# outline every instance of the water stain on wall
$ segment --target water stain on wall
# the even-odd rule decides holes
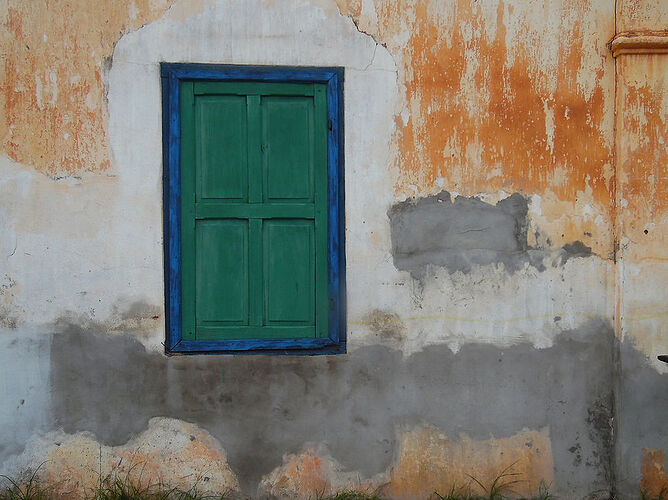
[[[379,309],[375,309],[365,316],[364,322],[369,325],[370,329],[374,331],[379,338],[381,342],[389,340],[402,341],[407,331],[406,326],[398,314],[391,311],[387,311]]]

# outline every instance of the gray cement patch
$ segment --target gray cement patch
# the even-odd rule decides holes
[[[453,439],[463,432],[475,439],[503,438],[527,429],[539,429],[549,426],[555,463],[555,480],[561,493],[572,499],[598,489],[608,491],[612,446],[607,440],[610,432],[602,428],[612,419],[611,397],[614,335],[608,322],[592,320],[580,329],[563,333],[552,348],[537,350],[525,343],[504,350],[490,345],[467,344],[456,355],[444,346],[434,346],[405,358],[400,351],[380,345],[362,348],[347,355],[323,357],[251,356],[200,356],[167,358],[159,353],[148,353],[138,341],[126,336],[103,336],[74,324],[61,324],[62,330],[54,335],[51,352],[51,388],[54,424],[67,432],[92,431],[104,444],[121,444],[144,429],[152,416],[167,416],[193,422],[213,433],[227,451],[230,464],[247,493],[254,493],[260,478],[281,463],[282,454],[299,451],[306,442],[327,442],[333,456],[349,469],[367,476],[386,470],[397,448],[395,429],[425,423],[436,426]]]
[[[419,278],[423,277],[428,266],[440,266],[452,273],[458,271],[469,272],[473,266],[502,263],[509,272],[517,271],[528,263],[540,270],[544,270],[543,257],[548,253],[544,250],[530,247],[527,241],[527,224],[528,201],[521,195],[516,193],[494,205],[472,198],[457,196],[453,203],[450,193],[444,191],[436,195],[418,199],[410,199],[396,204],[387,212],[390,220],[393,259],[396,269],[410,271],[413,276]],[[569,258],[586,257],[592,255],[590,248],[577,241],[565,245],[559,251],[554,263],[563,265]]]

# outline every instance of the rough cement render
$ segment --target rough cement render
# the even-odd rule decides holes
[[[363,347],[346,356],[299,358],[272,356],[239,357],[211,356],[167,358],[158,353],[147,352],[138,341],[126,336],[101,336],[89,327],[61,324],[62,331],[54,333],[51,346],[51,385],[53,425],[69,433],[91,431],[104,445],[120,445],[146,428],[151,417],[164,416],[192,422],[212,433],[226,451],[229,463],[245,492],[253,494],[261,478],[280,464],[284,453],[299,453],[307,443],[324,443],[345,471],[356,471],[362,479],[384,472],[396,457],[397,441],[395,430],[428,423],[450,438],[465,434],[474,440],[507,438],[528,429],[549,429],[554,467],[554,488],[569,495],[609,489],[612,448],[610,436],[613,333],[604,321],[591,321],[580,329],[562,334],[553,347],[537,350],[525,343],[506,350],[483,344],[467,344],[455,355],[446,347],[434,346],[405,358],[401,352],[384,346]]]
[[[654,471],[645,465],[648,461],[646,450],[654,450],[655,462],[657,457],[668,449],[668,394],[666,390],[668,386],[668,373],[659,374],[653,367],[651,360],[636,349],[631,340],[621,344],[620,357],[621,376],[619,378],[616,444],[617,448],[616,471],[618,489],[622,498],[631,498],[637,493],[639,485],[643,484],[650,489],[660,491],[662,487],[668,487],[668,477]],[[659,460],[658,466],[664,466]]]
[[[541,270],[545,269],[543,262],[547,252],[528,247],[527,238],[527,200],[517,193],[492,205],[477,199],[458,196],[453,200],[448,192],[444,191],[437,195],[416,200],[412,199],[394,205],[388,213],[392,236],[392,251],[395,265],[398,269],[410,271],[414,277],[423,277],[428,265],[446,267],[452,273],[459,271],[469,273],[474,265],[502,264],[508,272],[515,272],[529,263]],[[563,245],[560,256],[553,265],[562,264],[569,258],[591,256],[591,248],[577,241]]]
[[[15,310],[14,302],[14,296],[17,291],[16,288],[17,282],[8,275],[6,273],[0,282],[0,327],[3,328],[15,329],[18,325],[19,320],[22,311]]]

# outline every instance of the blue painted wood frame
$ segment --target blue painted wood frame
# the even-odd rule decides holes
[[[166,333],[165,352],[169,354],[282,354],[300,355],[337,354],[346,353],[345,286],[344,147],[343,94],[344,70],[339,67],[309,67],[253,66],[167,63],[161,63],[163,143],[163,168],[164,246]],[[180,82],[185,81],[245,81],[323,83],[327,84],[328,138],[328,273],[329,309],[329,338],[194,341],[181,339],[181,326],[180,175]]]

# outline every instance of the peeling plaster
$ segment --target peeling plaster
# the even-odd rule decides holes
[[[428,498],[435,490],[444,494],[467,485],[472,492],[482,495],[488,494],[471,477],[473,470],[476,479],[488,488],[505,468],[521,481],[514,489],[515,494],[529,496],[538,491],[541,485],[554,484],[554,467],[549,430],[533,431],[526,429],[509,438],[476,441],[463,434],[456,440],[451,440],[437,429],[426,426],[402,434],[400,441],[400,454],[391,474],[390,483],[386,488],[391,498],[398,499]]]
[[[450,3],[376,1],[375,10],[379,29],[367,26],[359,1],[338,0],[339,9],[379,43],[383,43],[398,63],[401,108],[396,113],[395,158],[400,174],[395,186],[401,196],[436,194],[442,187],[468,196],[501,189],[541,195],[552,192],[564,203],[576,201],[581,192],[590,192],[593,204],[602,215],[604,223],[579,231],[581,213],[576,205],[565,213],[546,201],[545,212],[552,220],[549,236],[553,241],[581,239],[583,231],[591,233],[599,254],[612,253],[610,204],[614,187],[610,182],[614,134],[614,67],[600,30],[614,34],[614,4],[567,1],[547,7],[541,1],[472,3],[465,0]],[[555,171],[562,171],[562,177],[550,179]]]
[[[473,492],[484,493],[468,474],[475,470],[476,479],[488,486],[503,469],[510,468],[509,472],[524,478],[515,493],[529,495],[538,490],[541,485],[553,484],[553,461],[548,430],[538,431],[524,430],[511,437],[502,439],[473,440],[464,434],[455,439],[449,439],[436,428],[426,425],[420,425],[408,430],[398,430],[398,448],[397,455],[387,470],[368,478],[363,478],[354,471],[345,471],[322,444],[308,447],[299,454],[288,454],[283,457],[283,464],[264,477],[260,485],[260,494],[267,494],[279,498],[309,499],[343,490],[381,494],[384,498],[403,499],[427,498],[435,492],[446,493],[458,488],[467,487]],[[509,461],[509,457],[513,457],[514,463]]]
[[[323,443],[344,471],[356,471],[365,480],[385,471],[398,455],[396,428],[408,430],[425,423],[457,442],[464,433],[473,441],[508,438],[527,429],[549,429],[555,488],[567,496],[608,488],[612,446],[608,440],[612,389],[614,336],[608,323],[592,320],[580,329],[562,333],[552,348],[536,349],[525,343],[506,349],[483,344],[464,344],[456,355],[444,346],[433,346],[407,357],[399,350],[380,345],[361,348],[345,356],[303,357],[259,356],[248,357],[228,356],[168,357],[146,350],[128,335],[107,335],[89,326],[62,322],[52,338],[50,392],[52,396],[52,425],[68,433],[90,431],[105,446],[119,446],[146,428],[151,417],[158,415],[192,422],[206,430],[220,442],[244,492],[252,495],[263,477],[280,465],[284,453],[300,454],[309,443]],[[477,449],[484,450],[486,445],[463,441],[464,453]],[[579,444],[582,464],[575,463],[570,447]],[[501,464],[492,460],[490,470]],[[118,359],[126,360],[120,371]]]
[[[226,459],[225,452],[220,445],[210,434],[191,423],[165,418],[153,418],[148,423],[147,429],[123,445],[113,447],[101,445],[92,434],[84,432],[69,434],[57,431],[34,437],[29,441],[23,454],[12,459],[5,466],[14,471],[17,478],[35,471],[39,480],[54,487],[54,493],[65,498],[85,498],[101,484],[112,483],[116,478],[132,481],[143,486],[154,485],[159,481],[167,488],[177,488],[188,492],[195,484],[199,493],[205,495],[233,493],[238,490],[239,484]]]
[[[107,171],[112,168],[107,135],[106,97],[104,85],[105,59],[111,56],[115,43],[122,34],[136,29],[162,15],[172,1],[154,2],[147,0],[124,0],[120,2],[84,2],[69,0],[64,2],[28,4],[20,0],[5,2],[0,40],[4,56],[0,68],[0,117],[0,150],[15,161],[31,165],[36,169],[54,176],[77,175],[85,171]],[[128,17],[129,8],[133,8],[134,16]]]
[[[645,491],[647,496],[652,497],[658,497],[668,489],[668,476],[665,469],[666,459],[661,449],[653,449],[643,448],[643,456],[641,490]]]
[[[405,102],[412,111],[408,125],[399,127],[399,144],[402,175],[400,187],[412,183],[428,193],[437,174],[446,177],[451,188],[469,194],[474,191],[496,191],[500,184],[479,182],[481,172],[501,165],[506,175],[505,185],[527,192],[542,189],[542,173],[564,164],[568,165],[569,181],[567,186],[554,186],[561,196],[585,187],[587,178],[596,183],[599,177],[591,168],[600,168],[611,159],[613,138],[613,115],[604,111],[612,101],[613,81],[612,60],[599,33],[603,25],[613,34],[613,3],[565,2],[547,9],[538,2],[498,2],[482,5],[461,1],[437,9],[427,2],[375,2],[379,27],[376,40],[387,44],[388,49],[400,63],[400,85],[406,89]],[[531,102],[551,102],[559,110],[555,132],[556,149],[546,152],[538,124],[543,121],[544,109],[532,111]],[[483,153],[479,160],[465,166],[453,164],[452,159],[442,157],[442,145],[457,136],[455,157],[461,157],[471,142],[484,141]],[[593,130],[579,150],[568,137],[581,125]],[[362,17],[361,9],[354,9],[355,2],[340,0],[338,4],[343,13],[357,19]],[[598,203],[609,202],[610,192],[594,184]],[[517,148],[504,139],[507,132],[526,146]],[[396,43],[395,39],[401,33],[407,34],[409,43]],[[572,114],[565,120],[562,112],[567,103]],[[477,113],[472,121],[464,118],[473,110]],[[408,104],[417,100],[419,107],[414,109]],[[527,91],[535,92],[537,99],[526,95]],[[585,157],[590,160],[585,169]],[[485,61],[478,66],[470,64]]]
[[[668,351],[664,326],[668,215],[665,190],[668,99],[664,56],[622,56],[615,65],[605,45],[616,30],[665,30],[666,13],[661,2],[520,1],[328,0],[178,1],[129,0],[102,6],[67,1],[30,7],[14,0],[0,7],[4,59],[0,69],[0,227],[0,363],[21,380],[2,383],[0,470],[16,458],[32,435],[51,435],[112,455],[137,438],[152,446],[165,439],[150,418],[175,417],[169,428],[197,425],[210,431],[211,449],[229,449],[231,468],[244,491],[304,492],[320,486],[389,484],[397,498],[429,485],[448,486],[422,474],[429,463],[439,462],[439,473],[452,470],[452,456],[466,465],[499,464],[479,449],[520,453],[527,432],[552,451],[530,478],[549,477],[550,467],[559,493],[605,495],[616,479],[620,495],[635,496],[639,483],[653,490],[664,484],[666,443],[665,367],[655,357]],[[160,97],[158,63],[162,61],[342,66],[346,68],[346,220],[349,356],[332,359],[165,359],[160,353],[163,338]],[[482,220],[520,196],[524,209],[492,228],[521,253],[538,252],[538,258],[509,262],[496,257],[479,261],[460,245],[458,250],[469,265],[442,265],[452,248],[441,248],[416,271],[394,263],[392,209],[426,204],[444,189],[461,197],[448,213],[459,222],[472,214],[458,211],[463,202],[480,207]],[[64,454],[52,447],[62,470],[95,458],[79,452]],[[616,300],[617,342],[600,318],[612,318]],[[293,431],[278,437],[269,434],[274,421]],[[610,421],[617,418],[614,458]],[[417,254],[424,251],[420,238],[410,238]],[[38,457],[30,447],[23,458]]]

